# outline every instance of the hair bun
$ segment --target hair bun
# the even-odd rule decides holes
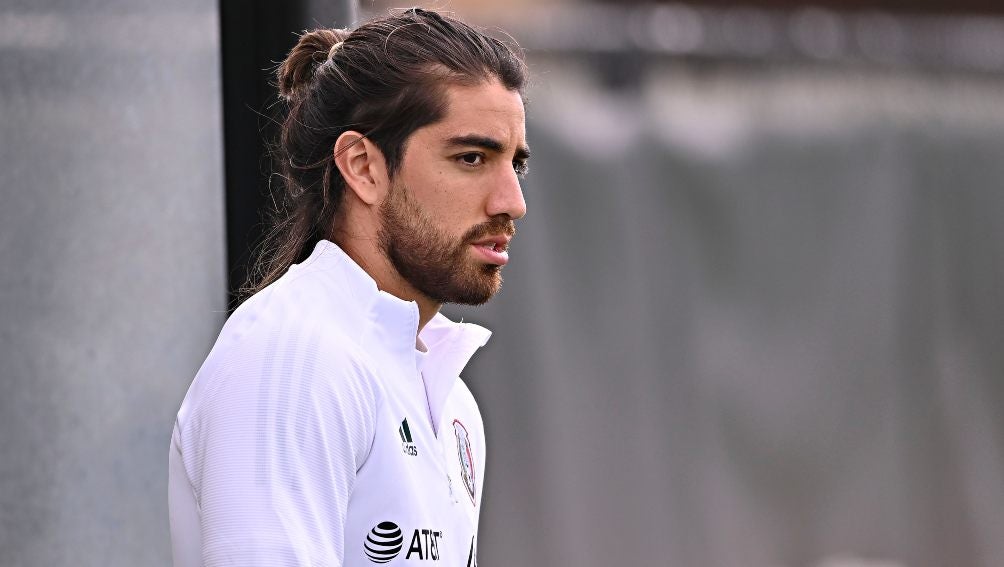
[[[313,79],[318,67],[328,60],[330,52],[334,45],[341,43],[349,36],[349,30],[339,29],[317,29],[304,32],[277,70],[277,84],[280,96],[288,100],[296,98],[303,92]]]

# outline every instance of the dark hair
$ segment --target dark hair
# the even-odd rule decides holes
[[[346,130],[360,131],[383,152],[391,176],[398,170],[408,137],[417,129],[443,119],[446,108],[446,87],[450,84],[479,84],[496,78],[507,88],[522,93],[526,82],[526,66],[517,47],[503,42],[457,20],[431,11],[416,8],[371,20],[353,30],[319,29],[303,33],[277,72],[279,96],[288,104],[288,113],[283,121],[275,156],[284,181],[272,226],[258,250],[258,258],[242,291],[243,299],[277,280],[291,265],[306,259],[319,239],[329,238],[345,186],[333,157],[334,142]]]

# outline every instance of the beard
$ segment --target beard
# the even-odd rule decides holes
[[[511,237],[515,232],[515,225],[508,215],[499,215],[486,222],[474,226],[458,239],[452,238],[437,227],[423,208],[409,197],[406,187],[394,184],[386,200],[380,206],[382,225],[378,236],[380,247],[398,273],[412,286],[426,297],[436,302],[475,305],[484,304],[501,288],[501,266],[474,261],[469,256],[472,242],[494,235],[504,234]]]

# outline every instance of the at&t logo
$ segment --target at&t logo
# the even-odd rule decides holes
[[[385,521],[374,527],[367,536],[364,545],[364,550],[367,556],[372,562],[380,564],[387,563],[396,558],[404,548],[404,535],[400,527],[394,522]],[[404,559],[415,559],[425,561],[440,561],[439,540],[444,537],[442,531],[423,528],[416,528],[413,533]]]
[[[372,562],[380,564],[389,562],[395,558],[401,550],[403,545],[403,534],[398,525],[392,522],[381,522],[370,531],[364,544],[364,549],[367,556]]]

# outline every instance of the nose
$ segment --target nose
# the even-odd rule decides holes
[[[502,173],[495,179],[486,207],[486,212],[490,218],[502,214],[508,215],[513,220],[521,218],[526,214],[526,206],[519,178],[515,171],[510,169],[506,172]]]

